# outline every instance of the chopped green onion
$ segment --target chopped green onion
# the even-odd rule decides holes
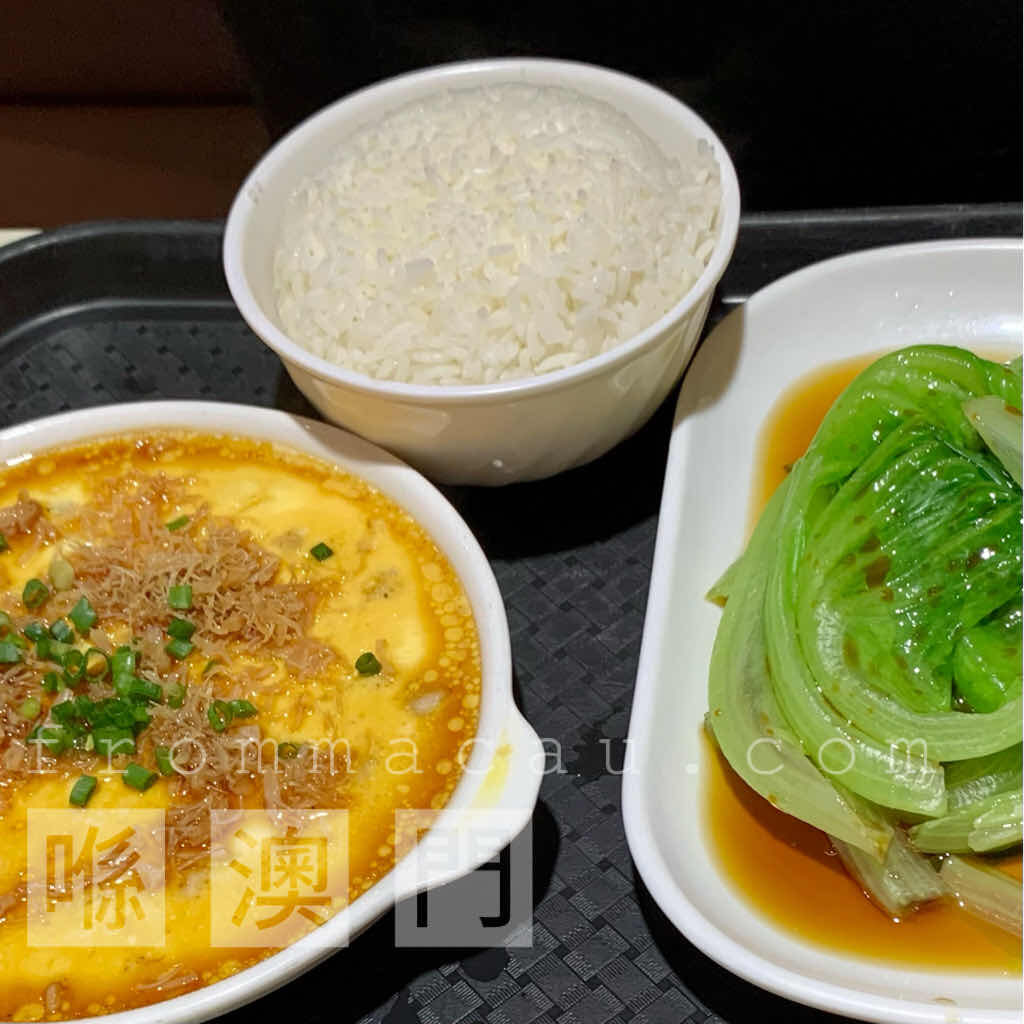
[[[191,585],[185,584],[171,586],[168,591],[168,603],[171,608],[177,610],[189,610],[192,606],[192,600],[193,594]]]
[[[64,619],[58,619],[53,622],[49,628],[50,635],[59,642],[68,643],[73,642],[75,638],[74,631]],[[26,636],[33,641],[37,641],[40,637],[29,632],[27,626],[24,631]]]
[[[382,669],[381,663],[372,652],[364,652],[355,660],[355,668],[360,675],[367,676],[378,675]]]
[[[43,677],[41,685],[44,691],[54,693],[64,689],[64,685],[58,676],[56,672],[51,671],[46,673]]]
[[[0,641],[0,663],[7,664],[19,663],[22,659],[22,656],[18,646],[9,640]]]
[[[163,699],[163,690],[161,686],[154,682],[137,677],[133,677],[130,681],[125,696],[132,699],[140,699],[149,701],[158,702]]]
[[[172,760],[170,748],[163,746],[157,746],[154,751],[154,755],[160,775],[167,776],[174,774],[176,770]]]
[[[128,702],[128,710],[133,719],[135,731],[139,731],[151,722],[151,717],[145,709],[144,705],[134,702]]]
[[[77,750],[86,750],[92,752],[94,748],[94,742],[92,733],[77,725],[68,731],[73,734],[70,743],[71,748]]]
[[[0,630],[6,630],[12,628],[12,621],[8,613],[0,611]]]
[[[59,726],[49,726],[39,725],[28,734],[27,740],[44,746],[55,757],[69,747],[72,741],[66,729]]]
[[[81,680],[85,670],[86,658],[84,653],[74,648],[72,648],[65,653],[61,662],[64,669],[64,677],[66,681],[73,684]]]
[[[80,635],[85,635],[96,622],[97,615],[88,598],[83,595],[68,615]]]
[[[247,700],[229,700],[228,705],[233,717],[238,718],[252,717],[259,713],[257,707]]]
[[[115,680],[114,687],[119,696],[127,700],[134,700],[158,702],[162,700],[164,695],[162,687],[157,683],[139,677],[122,675]]]
[[[154,693],[148,688],[157,685],[139,677],[128,675],[121,675],[114,680],[113,684],[118,696],[126,700],[137,699],[153,699],[157,700],[162,696],[162,692],[151,697],[147,694]]]
[[[171,637],[185,641],[190,640],[196,628],[195,624],[185,619],[177,617],[173,617],[166,630]]]
[[[36,642],[46,635],[46,627],[40,621],[32,621],[25,626],[22,632],[31,642]]]
[[[188,515],[182,515],[166,523],[166,529],[173,532],[179,530],[188,525],[190,518]]]
[[[293,742],[280,742],[277,749],[279,757],[283,759],[293,759],[298,756],[300,749],[299,745]]]
[[[220,700],[216,700],[208,708],[207,716],[211,726],[215,732],[223,732],[231,722],[233,716],[229,704]]]
[[[31,697],[24,700],[18,708],[18,713],[21,717],[31,719],[37,717],[41,710],[41,703],[38,698]]]
[[[98,781],[96,777],[87,775],[82,775],[74,784],[69,795],[69,803],[74,806],[83,807],[87,804],[96,788]]]
[[[165,651],[175,659],[181,660],[187,657],[192,652],[194,645],[189,641],[178,639],[171,639],[165,647]]]
[[[310,554],[318,561],[322,562],[333,555],[333,549],[329,547],[326,543],[320,542],[310,549]]]
[[[111,669],[112,675],[116,678],[122,675],[133,675],[135,671],[137,658],[136,653],[131,647],[125,646],[116,647],[111,659]]]
[[[122,755],[135,752],[135,744],[134,733],[131,728],[110,725],[95,727],[92,731],[95,752],[102,756]]]
[[[37,644],[37,653],[40,645],[45,647],[49,659],[63,666],[72,652],[79,653],[72,645],[44,637]]]
[[[75,575],[72,565],[62,556],[58,555],[53,558],[48,571],[48,575],[56,591],[62,591],[70,589],[74,582]]]
[[[141,711],[142,720],[149,721],[145,709],[128,700],[117,698],[111,698],[95,701],[83,696],[77,696],[74,701],[77,714],[94,726],[114,725],[120,728],[130,728],[139,721],[138,715]]]
[[[168,706],[175,709],[179,708],[183,705],[186,693],[185,686],[179,682],[174,682],[168,683],[165,689],[165,699]]]
[[[9,544],[4,534],[0,531],[0,552],[4,552],[9,550]]]
[[[146,790],[155,783],[158,777],[156,773],[132,761],[125,768],[122,774],[122,780],[128,786],[142,792]]]
[[[105,652],[95,647],[90,647],[86,652],[86,662],[85,673],[91,681],[97,682],[106,677],[111,668],[111,659]]]
[[[33,610],[42,606],[50,598],[50,593],[49,589],[42,581],[37,578],[33,578],[28,580],[23,589],[22,596],[22,600],[26,608]]]
[[[51,714],[54,720],[63,725],[72,721],[75,717],[79,716],[79,710],[76,701],[71,700],[52,705]]]
[[[36,643],[36,653],[39,658],[62,664],[69,653],[74,649],[71,645],[53,639],[46,633]]]

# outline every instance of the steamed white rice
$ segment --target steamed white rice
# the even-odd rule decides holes
[[[399,109],[343,140],[330,164],[299,187],[287,206],[274,265],[277,306],[282,325],[293,340],[329,361],[376,378],[423,384],[480,384],[551,372],[607,351],[657,320],[688,292],[705,267],[719,233],[720,177],[717,163],[706,142],[695,142],[685,160],[669,159],[631,121],[608,105],[567,89],[510,84],[494,87],[449,91]]]

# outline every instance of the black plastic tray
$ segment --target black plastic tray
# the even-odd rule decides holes
[[[646,894],[629,858],[620,817],[620,777],[607,769],[622,764],[652,556],[658,506],[675,392],[645,428],[598,461],[550,480],[498,489],[448,488],[448,494],[474,530],[491,560],[508,609],[519,703],[539,734],[559,741],[566,772],[546,775],[533,825],[536,903],[532,949],[473,950],[392,948],[393,920],[388,916],[327,963],[231,1018],[395,1024],[680,1024],[684,1021],[823,1020],[825,1016],[755,990],[706,958],[675,931]],[[220,269],[220,223],[152,221],[86,224],[52,231],[0,249],[0,426],[64,410],[119,401],[198,397],[271,406],[316,416],[275,357],[247,328],[231,303]],[[862,248],[935,238],[1021,235],[1019,205],[816,212],[749,216],[742,221],[736,254],[722,283],[709,325],[770,280],[816,260]]]

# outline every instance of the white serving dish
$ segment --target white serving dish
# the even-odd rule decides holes
[[[455,792],[433,828],[388,875],[319,928],[277,954],[229,978],[196,991],[152,1005],[88,1020],[110,1024],[195,1024],[241,1006],[296,977],[354,938],[395,904],[419,891],[452,881],[491,859],[528,824],[536,803],[544,761],[540,740],[513,703],[510,641],[502,597],[487,560],[465,522],[441,494],[416,471],[370,443],[331,426],[278,411],[235,404],[185,401],[163,401],[109,406],[61,414],[0,430],[0,463],[8,463],[33,453],[94,437],[167,428],[188,429],[270,441],[321,458],[368,481],[403,507],[423,526],[450,560],[471,602],[479,634],[482,666],[481,706],[477,740]],[[460,845],[454,861],[447,846],[440,847],[441,855],[430,857],[432,839],[456,820],[462,828],[474,829],[476,813],[503,810],[499,832],[492,818],[481,822],[480,842]]]
[[[703,599],[707,589],[742,549],[746,537],[759,431],[779,395],[805,373],[828,363],[921,342],[956,343],[989,354],[1019,355],[1022,335],[1022,244],[1016,240],[977,240],[916,244],[861,252],[818,264],[774,282],[725,319],[705,341],[685,377],[673,429],[629,737],[631,769],[624,777],[624,820],[629,846],[641,876],[660,907],[689,940],[732,972],[770,991],[811,1006],[865,1020],[919,1024],[1008,1024],[1021,1021],[1021,980],[985,973],[890,966],[814,946],[767,921],[735,891],[714,859],[703,825],[704,763],[700,736],[707,703],[707,667],[721,611]]]
[[[573,62],[527,59],[501,59],[449,64],[387,80],[335,102],[297,127],[266,154],[242,186],[229,213],[224,240],[224,267],[231,294],[251,329],[280,356],[297,386],[326,417],[399,454],[435,479],[450,483],[500,484],[544,477],[597,457],[644,424],[677,381],[699,338],[714,290],[733,252],[741,202],[735,172],[724,146],[698,115],[666,92],[621,73]],[[705,270],[689,293],[653,325],[609,352],[566,369],[518,381],[478,386],[427,386],[375,380],[317,357],[288,338],[277,317],[271,268],[285,202],[302,180],[327,164],[340,141],[353,130],[417,98],[449,88],[467,88],[510,81],[568,87],[604,101],[626,114],[671,156],[682,155],[687,142],[701,137],[710,144],[721,169],[720,235]]]

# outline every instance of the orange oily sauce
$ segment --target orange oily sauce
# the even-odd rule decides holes
[[[775,808],[745,784],[708,740],[705,753],[706,778],[705,811],[716,859],[730,881],[759,912],[785,930],[824,948],[895,963],[924,966],[988,969],[1003,975],[1015,975],[1021,971],[1021,940],[970,915],[951,902],[937,901],[894,923],[867,898],[856,881],[846,871],[823,832]],[[791,465],[804,453],[825,414],[845,387],[874,358],[861,358],[830,365],[799,380],[775,404],[761,433],[751,512],[752,525]],[[1017,879],[1021,877],[1020,853],[998,858],[998,866]]]
[[[348,812],[347,841],[330,838],[330,867],[343,863],[348,879],[333,895],[328,914],[363,893],[395,865],[395,810],[436,809],[446,804],[460,776],[462,747],[475,734],[480,698],[480,651],[472,610],[455,572],[431,538],[405,511],[364,482],[319,461],[263,443],[183,432],[147,432],[144,438],[116,438],[40,455],[0,472],[0,506],[10,505],[25,490],[71,530],[76,519],[58,510],[87,501],[108,480],[135,472],[187,479],[189,493],[281,558],[281,577],[314,582],[320,596],[309,635],[332,645],[337,660],[316,674],[302,679],[277,657],[237,653],[237,666],[265,660],[275,672],[244,693],[261,710],[255,721],[271,742],[338,743],[339,763],[348,755],[353,773],[343,780],[338,806]],[[137,1007],[217,981],[270,955],[272,948],[236,948],[211,943],[210,880],[205,868],[167,875],[164,943],[96,948],[87,936],[68,930],[68,942],[48,946],[29,942],[23,890],[27,867],[26,818],[28,808],[68,808],[68,793],[80,771],[60,767],[56,771],[26,779],[0,775],[0,1020],[64,1019]],[[55,546],[16,536],[0,562],[0,605],[14,609],[26,578],[44,577]],[[98,765],[99,784],[88,807],[162,810],[179,802],[170,780],[162,778],[141,794]],[[362,650],[374,650],[382,639],[387,641],[384,673],[364,679],[352,665]],[[335,553],[322,563],[308,556],[310,547],[325,541]],[[158,984],[176,972],[196,976],[189,985]],[[263,797],[258,789],[234,805],[259,809]],[[313,926],[298,918],[288,943]],[[417,697],[428,697],[429,710],[411,708]],[[193,508],[167,509],[168,521]],[[192,677],[201,678],[204,663],[199,659]],[[58,985],[56,1007],[46,991]]]

